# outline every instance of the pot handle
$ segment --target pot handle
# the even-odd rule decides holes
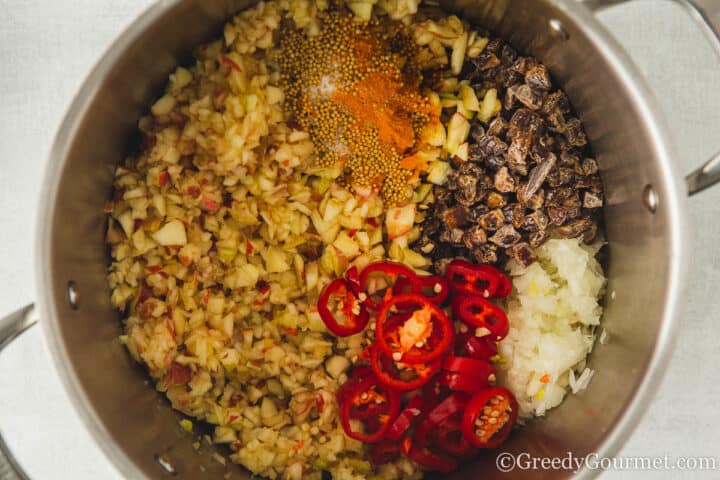
[[[702,29],[718,54],[720,56],[720,0],[672,0],[688,9],[692,17]],[[686,176],[688,195],[693,195],[720,182],[720,152],[718,152],[703,165]],[[594,12],[619,4],[626,3],[631,0],[580,0],[578,1]]]
[[[0,319],[0,352],[18,336],[27,329],[35,324],[38,320],[34,306],[31,304]],[[29,478],[25,473],[10,451],[3,438],[0,431],[0,480],[29,480]]]

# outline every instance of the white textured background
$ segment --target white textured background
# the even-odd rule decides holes
[[[0,313],[6,313],[32,300],[35,296],[32,261],[35,213],[42,175],[51,141],[63,114],[81,81],[116,35],[152,1],[148,0],[0,0]],[[692,219],[696,225],[692,249],[694,266],[686,316],[672,364],[655,401],[620,455],[627,456],[720,456],[720,385],[717,364],[720,357],[717,322],[720,299],[716,293],[720,283],[719,218],[720,187],[691,200]],[[684,11],[666,0],[639,0],[600,14],[601,19],[627,49],[650,81],[672,125],[681,154],[682,170],[688,172],[720,147],[720,62]],[[38,328],[34,328],[9,347],[0,358],[0,425],[4,435],[33,479],[116,479],[120,478],[88,436],[70,406],[47,354]],[[719,478],[720,472],[608,472],[603,479],[636,478]]]

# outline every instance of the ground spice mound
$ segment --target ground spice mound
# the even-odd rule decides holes
[[[282,32],[280,64],[288,109],[298,123],[309,132],[316,148],[319,166],[342,165],[349,184],[378,190],[389,204],[404,203],[411,193],[410,181],[420,173],[408,167],[412,162],[401,163],[419,148],[420,132],[432,121],[436,121],[439,113],[420,92],[421,74],[413,61],[414,53],[412,40],[401,24],[383,25],[376,21],[364,24],[343,13],[335,12],[322,15],[320,31],[313,37],[300,30],[289,28]]]

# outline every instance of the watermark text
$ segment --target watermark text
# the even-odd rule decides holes
[[[571,451],[560,457],[541,457],[526,453],[513,454],[508,452],[497,454],[496,465],[501,472],[510,472],[514,470],[547,470],[570,471],[577,473],[583,469],[594,470],[624,471],[629,470],[668,471],[672,470],[687,471],[716,470],[720,469],[720,459],[713,457],[675,457],[667,455],[658,456],[624,457],[602,457],[596,453],[591,453],[585,456],[576,456]]]

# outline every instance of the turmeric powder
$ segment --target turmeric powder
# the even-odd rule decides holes
[[[357,83],[352,91],[341,91],[332,96],[333,100],[345,106],[353,117],[362,125],[368,128],[376,127],[380,141],[385,145],[394,148],[399,153],[403,153],[412,147],[415,142],[415,133],[413,129],[411,116],[413,107],[412,100],[416,100],[410,95],[406,96],[401,93],[402,84],[389,78],[387,74],[375,72],[370,74],[361,81]]]

